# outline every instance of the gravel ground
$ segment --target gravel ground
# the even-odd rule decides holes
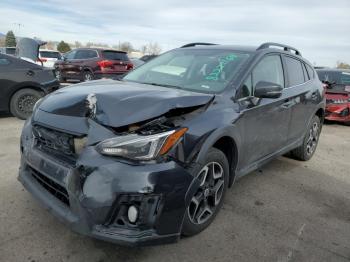
[[[19,138],[23,121],[2,114],[0,118],[0,251],[0,261],[153,261],[318,261],[350,261],[350,127],[330,123],[324,127],[316,154],[310,162],[300,162],[281,157],[269,163],[262,169],[240,179],[228,192],[223,208],[212,225],[205,231],[194,237],[183,239],[177,243],[168,245],[133,249],[122,247],[85,237],[72,232],[64,226],[37,203],[16,179],[19,163]]]

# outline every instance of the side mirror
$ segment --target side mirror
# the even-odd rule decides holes
[[[262,81],[259,81],[255,86],[254,96],[260,98],[279,98],[282,94],[282,92],[283,88],[279,85],[274,83]]]

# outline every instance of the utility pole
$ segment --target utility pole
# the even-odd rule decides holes
[[[16,35],[19,35],[20,33],[21,26],[22,28],[24,25],[20,23],[13,23],[13,26],[14,24],[17,28],[18,26],[18,32],[17,30]]]

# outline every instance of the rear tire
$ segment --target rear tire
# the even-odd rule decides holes
[[[86,81],[90,81],[94,80],[94,76],[91,71],[84,71],[83,74],[83,81],[86,82]]]
[[[206,159],[205,164],[192,170],[192,173],[200,180],[200,185],[196,192],[193,196],[189,205],[186,209],[182,230],[182,235],[187,236],[191,236],[199,233],[209,226],[216,216],[223,204],[224,197],[228,188],[229,178],[229,163],[224,153],[216,148],[211,148],[208,153]]]
[[[296,159],[298,160],[305,161],[310,160],[316,150],[318,143],[320,132],[322,127],[321,122],[319,117],[315,115],[309,125],[303,141],[303,144],[299,147],[291,151],[291,156]]]
[[[36,90],[30,88],[26,88],[18,91],[13,95],[10,101],[10,113],[20,119],[24,120],[26,119],[32,114],[33,108],[35,104],[39,99],[43,97],[42,93]]]

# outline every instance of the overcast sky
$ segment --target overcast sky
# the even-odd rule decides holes
[[[65,41],[74,43],[76,41],[85,42],[106,43],[114,46],[120,41],[130,41],[134,47],[138,47],[149,42],[158,42],[162,47],[163,51],[191,42],[209,42],[226,44],[255,45],[268,41],[279,42],[297,47],[310,62],[319,65],[334,66],[338,60],[350,63],[350,0],[293,0],[289,1],[277,0],[241,0],[237,1],[233,0],[200,1],[180,0],[173,1],[163,0],[143,1],[139,0],[97,1],[82,0],[77,1],[67,0],[49,0],[45,1],[29,0],[1,0],[0,15],[0,32],[4,33],[12,29],[18,36],[38,37],[44,40]],[[24,25],[18,29],[17,23]]]

